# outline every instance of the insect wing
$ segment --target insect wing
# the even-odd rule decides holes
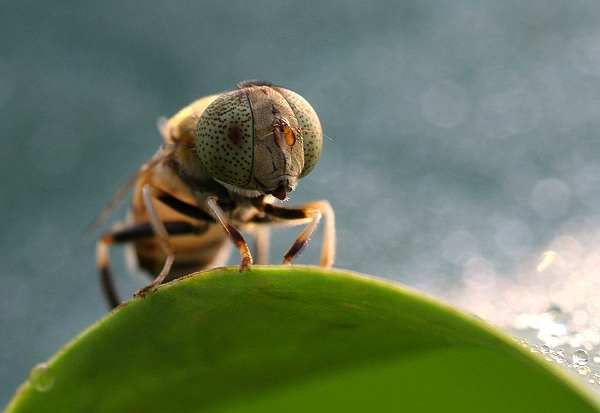
[[[116,208],[123,200],[131,189],[144,174],[151,170],[166,157],[169,156],[172,151],[170,146],[165,145],[148,161],[142,165],[138,171],[121,187],[105,207],[98,217],[92,222],[83,234],[83,239],[89,239],[94,231],[98,228],[109,218]]]

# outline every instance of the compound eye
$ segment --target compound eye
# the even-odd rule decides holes
[[[254,125],[251,106],[246,93],[242,90],[234,90],[222,94],[205,109],[198,122],[196,129],[196,148],[197,154],[202,164],[213,177],[222,182],[241,188],[248,188],[252,178],[254,134]]]
[[[303,177],[313,170],[320,158],[322,152],[323,142],[323,137],[321,125],[318,116],[312,107],[303,97],[292,91],[279,87],[274,87],[286,100],[292,109],[295,115],[303,137],[304,161],[304,166],[299,178]]]

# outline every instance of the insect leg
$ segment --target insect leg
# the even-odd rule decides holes
[[[321,217],[325,217],[325,224],[320,265],[324,267],[329,268],[333,265],[335,257],[335,245],[336,241],[335,226],[335,217],[334,212],[329,202],[325,200],[311,202],[297,207],[286,207],[270,204],[264,204],[261,206],[268,215],[285,220],[289,220],[293,225],[294,221],[308,222],[308,224],[304,229],[284,256],[283,264],[290,264],[292,260],[296,258],[309,241],[313,233],[317,227]]]
[[[177,211],[192,218],[204,221],[214,222],[216,218],[223,226],[233,242],[239,248],[242,260],[240,271],[249,270],[253,261],[251,253],[247,243],[242,235],[236,227],[230,223],[224,212],[218,203],[217,198],[212,196],[207,198],[207,204],[214,214],[214,217],[209,214],[197,206],[187,203],[160,189],[147,184],[143,189],[145,202],[150,202],[153,197]],[[268,249],[268,229],[263,230],[257,229],[256,235],[259,254],[264,261],[267,257],[264,249]],[[144,290],[152,288],[159,284],[157,281],[162,274],[162,270],[160,276],[149,286]],[[152,216],[150,208],[147,204],[148,213]],[[161,223],[157,215],[156,217],[157,224]]]
[[[242,235],[236,227],[229,221],[221,207],[218,205],[217,198],[210,195],[207,199],[207,204],[215,215],[239,250],[242,258],[242,261],[239,272],[249,270],[253,261],[251,253],[247,243]]]
[[[168,233],[155,208],[152,201],[153,187],[149,184],[145,184],[142,189],[142,193],[145,205],[156,240],[165,252],[167,255],[164,266],[159,274],[152,283],[145,287],[135,293],[134,297],[144,297],[146,292],[155,288],[164,281],[170,270],[175,258],[175,250],[169,239]]]
[[[253,261],[249,248],[245,240],[239,231],[230,223],[222,209],[218,204],[215,197],[208,197],[207,204],[215,215],[214,217],[195,205],[190,204],[177,198],[171,194],[149,184],[146,184],[143,188],[144,200],[156,235],[165,251],[170,256],[172,250],[173,258],[175,252],[172,248],[167,236],[163,236],[159,233],[165,231],[160,228],[163,225],[156,213],[152,203],[152,197],[153,197],[175,210],[183,214],[201,221],[205,221],[214,222],[216,218],[223,226],[240,251],[242,258],[242,263],[239,271],[248,270]],[[167,260],[163,269],[153,283],[136,293],[141,295],[150,289],[154,288],[162,282],[168,273],[172,263]]]
[[[111,245],[119,243],[124,243],[154,236],[154,231],[151,223],[138,223],[111,231],[103,236],[98,242],[96,254],[101,286],[106,299],[111,308],[117,307],[121,302],[114,281],[110,266],[109,249]],[[168,234],[172,235],[181,234],[190,234],[202,231],[188,222],[166,222],[164,225]]]
[[[114,241],[111,233],[109,233],[100,240],[98,241],[96,251],[97,264],[99,271],[101,289],[110,308],[116,308],[121,302],[114,282],[114,278],[110,269],[109,247]]]

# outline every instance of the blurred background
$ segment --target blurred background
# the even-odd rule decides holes
[[[199,97],[227,90],[246,79],[264,79],[300,93],[315,107],[328,137],[319,166],[292,193],[291,204],[328,198],[336,211],[339,241],[336,267],[369,273],[417,288],[529,337],[536,343],[587,349],[591,363],[600,361],[594,352],[600,336],[600,2],[588,0],[502,1],[331,1],[327,0],[191,1],[8,1],[0,2],[0,406],[4,406],[34,364],[47,359],[82,330],[108,312],[97,285],[93,241],[83,243],[81,235],[114,194],[163,141],[155,126],[159,116],[170,116]],[[121,247],[111,253],[118,282],[127,298],[148,281],[128,275]],[[271,258],[276,263],[301,229],[275,230]],[[320,233],[297,262],[318,263]],[[125,216],[126,205],[119,208],[104,229]],[[230,263],[240,262],[236,253]]]

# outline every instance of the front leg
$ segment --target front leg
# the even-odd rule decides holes
[[[286,207],[265,203],[256,206],[267,214],[267,215],[280,220],[288,220],[292,225],[307,222],[309,223],[304,229],[284,256],[283,264],[289,264],[299,255],[310,239],[318,225],[321,217],[325,217],[325,225],[320,265],[326,268],[330,268],[334,263],[336,238],[335,229],[335,217],[334,212],[329,202],[325,200],[311,202],[295,207]]]
[[[240,268],[240,272],[249,270],[253,262],[252,256],[247,242],[237,228],[231,223],[218,203],[217,198],[213,196],[209,196],[206,201],[207,204],[226,231],[235,245],[237,246],[240,252],[242,260]]]

